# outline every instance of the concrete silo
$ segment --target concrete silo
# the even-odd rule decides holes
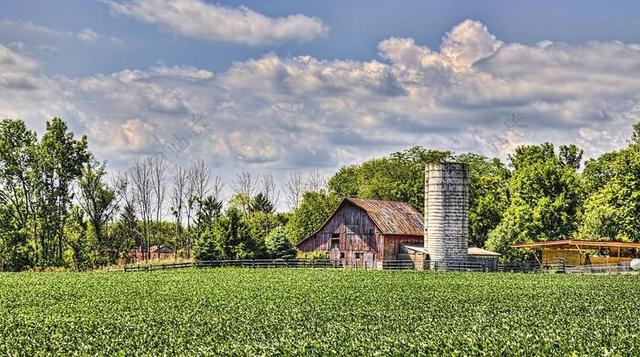
[[[430,163],[425,166],[424,246],[433,265],[437,263],[440,267],[444,262],[461,261],[466,261],[468,252],[468,224],[469,188],[468,165],[460,163]]]

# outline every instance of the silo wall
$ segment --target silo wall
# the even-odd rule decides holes
[[[425,198],[424,241],[425,249],[428,253],[431,263],[443,266],[443,263],[466,261],[468,252],[468,224],[469,188],[468,165],[460,163],[428,163],[425,168]]]

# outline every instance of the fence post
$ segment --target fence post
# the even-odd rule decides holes
[[[566,269],[565,262],[563,257],[559,257],[558,260],[558,272],[565,273],[566,273]]]

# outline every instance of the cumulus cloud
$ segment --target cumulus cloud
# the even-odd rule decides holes
[[[320,19],[299,14],[276,18],[265,16],[246,7],[233,8],[221,5],[208,4],[200,0],[127,0],[123,2],[106,1],[113,13],[132,17],[146,23],[157,25],[166,31],[189,37],[208,40],[237,42],[252,45],[259,45],[279,43],[289,41],[306,42],[326,35],[328,28]]]
[[[431,49],[408,38],[389,38],[379,43],[380,58],[366,61],[321,59],[309,56],[283,57],[272,53],[237,63],[219,73],[188,66],[162,66],[75,78],[42,75],[34,60],[7,47],[0,47],[0,114],[27,119],[37,129],[47,117],[62,116],[79,133],[86,133],[98,157],[110,160],[113,168],[124,168],[139,156],[160,153],[176,164],[185,165],[192,160],[207,159],[232,176],[235,169],[249,167],[259,171],[311,167],[332,170],[340,166],[415,145],[465,152],[470,151],[505,157],[518,145],[548,141],[559,143],[578,143],[590,157],[625,145],[633,123],[640,120],[640,45],[615,42],[597,42],[570,44],[547,41],[532,45],[502,43],[479,22],[465,21],[447,32],[439,49]]]
[[[4,46],[0,45],[0,68],[3,73],[11,73],[29,71],[36,69],[38,65],[34,60],[26,56],[21,55],[15,52],[9,48]]]

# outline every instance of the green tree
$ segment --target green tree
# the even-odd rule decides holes
[[[24,121],[5,119],[0,122],[0,217],[2,221],[0,228],[0,242],[3,253],[2,264],[12,270],[19,270],[34,263],[33,251],[37,251],[37,209],[35,198],[37,189],[34,171],[36,160],[36,150],[37,138],[35,133],[27,129]],[[33,242],[33,248],[28,247],[29,235]]]
[[[80,177],[78,181],[78,202],[84,213],[86,215],[96,237],[97,243],[97,250],[102,254],[107,247],[107,231],[106,227],[119,207],[116,200],[116,191],[104,182],[104,178],[106,174],[105,165],[94,160],[86,163],[82,169]]]
[[[369,160],[357,166],[348,166],[339,170],[328,182],[330,192],[341,198],[352,197],[401,201],[409,202],[415,208],[422,212],[424,203],[424,168],[426,163],[450,161],[454,159],[452,152],[431,150],[416,146],[409,149],[394,153],[387,157]]]
[[[230,206],[225,213],[218,218],[213,226],[205,231],[196,241],[194,249],[197,260],[216,259],[250,259],[256,256],[257,245],[251,233],[250,227],[243,218],[243,211],[238,207],[234,206]]]
[[[108,235],[112,239],[110,243],[111,250],[110,257],[111,261],[115,261],[118,259],[123,259],[129,262],[131,250],[142,245],[143,241],[143,237],[140,226],[140,222],[136,219],[135,209],[132,203],[125,200],[118,220],[110,226],[111,234]]]
[[[27,241],[27,235],[23,230],[17,229],[15,219],[9,211],[8,207],[0,203],[0,271],[8,270],[9,271],[19,271],[29,267],[32,263],[31,259],[32,253]]]
[[[198,197],[196,200],[196,228],[199,232],[203,232],[210,228],[214,225],[215,221],[220,215],[223,205],[221,201],[212,196],[207,196],[200,199]]]
[[[287,236],[286,230],[284,226],[278,226],[269,233],[266,238],[266,246],[269,254],[272,258],[276,258],[289,259],[294,258],[296,254],[296,250],[291,243]]]
[[[509,248],[511,244],[532,241],[541,241],[567,238],[573,235],[578,225],[577,218],[583,199],[583,193],[580,180],[575,163],[580,161],[582,152],[560,147],[561,155],[556,155],[552,144],[547,143],[537,146],[519,146],[509,160],[514,170],[508,182],[509,196],[509,204],[500,223],[489,235],[486,246],[504,255],[503,260],[515,259],[514,252]],[[568,160],[567,153],[571,153]]]
[[[583,176],[584,182],[589,194],[585,203],[578,235],[582,239],[631,241],[640,242],[640,179],[640,122],[634,125],[634,131],[628,147],[618,151],[604,154],[597,159],[587,161]]]
[[[65,244],[67,248],[64,252],[64,257],[65,265],[72,267],[77,271],[84,271],[94,266],[94,262],[92,258],[99,254],[95,246],[92,245],[88,235],[88,229],[87,224],[84,220],[82,211],[77,207],[73,207],[65,222],[64,232],[66,237]]]
[[[322,190],[317,192],[312,191],[304,193],[302,200],[298,208],[292,213],[286,226],[287,235],[291,243],[295,244],[319,228],[327,218],[335,209],[341,200],[334,194]]]
[[[508,205],[508,196],[507,181],[509,176],[509,172],[503,163],[498,158],[490,159],[481,155],[473,154],[462,154],[457,157],[457,161],[469,164],[469,245],[483,248],[490,232],[500,223],[502,216]]]
[[[266,195],[260,192],[250,200],[248,207],[248,212],[260,212],[271,213],[275,212],[275,207],[273,203],[269,199]]]
[[[63,225],[71,203],[71,184],[81,175],[84,164],[89,161],[90,155],[87,149],[87,141],[85,136],[76,141],[73,133],[69,131],[67,125],[60,118],[55,118],[46,124],[46,130],[37,148],[37,171],[41,188],[38,199],[40,224],[42,228],[41,237],[43,263],[61,264],[62,260],[62,255],[64,239]]]

